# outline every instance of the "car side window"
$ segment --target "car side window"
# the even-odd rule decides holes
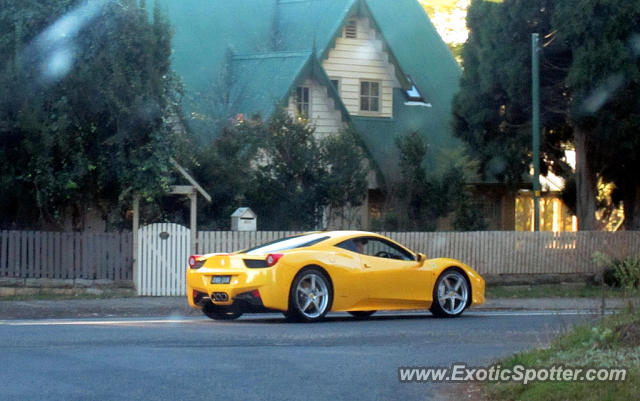
[[[337,244],[336,246],[343,249],[358,253],[363,253],[361,242],[357,245],[354,239],[350,239]]]
[[[359,238],[350,239],[336,245],[337,246],[344,249],[369,256],[392,259],[403,260],[415,260],[414,256],[408,252],[392,243],[378,238],[364,237],[357,237]]]

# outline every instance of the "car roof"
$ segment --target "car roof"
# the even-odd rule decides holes
[[[313,232],[316,233],[321,233],[333,239],[343,238],[346,239],[353,237],[364,236],[368,236],[383,237],[382,235],[371,232],[364,231],[350,230],[336,230],[332,231],[325,231]],[[309,234],[311,233],[306,233]]]
[[[334,230],[332,231],[316,231],[302,234],[304,235],[309,234],[321,234],[325,235],[333,240],[346,240],[350,238],[361,237],[375,237],[389,239],[383,235],[379,234],[369,231],[347,230]]]

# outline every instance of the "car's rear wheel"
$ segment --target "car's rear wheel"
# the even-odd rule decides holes
[[[289,309],[285,315],[289,321],[313,322],[322,320],[331,307],[333,295],[331,285],[324,272],[317,268],[313,267],[302,269],[294,279],[290,290],[289,301]]]
[[[371,311],[349,311],[348,313],[352,315],[354,318],[359,319],[365,319],[369,317],[377,311],[373,310]]]
[[[234,320],[240,317],[242,313],[229,306],[224,306],[216,305],[211,302],[209,302],[204,305],[202,309],[204,314],[208,317],[215,320]]]
[[[470,292],[467,280],[463,273],[458,268],[449,268],[442,273],[437,280],[433,292],[433,302],[430,310],[436,317],[452,317],[459,316],[467,307]]]

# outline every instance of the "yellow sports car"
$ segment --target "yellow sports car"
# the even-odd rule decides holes
[[[457,260],[445,258],[429,259],[423,254],[413,252],[390,239],[374,233],[354,231],[333,231],[308,233],[277,240],[257,247],[227,254],[192,255],[186,273],[187,298],[190,306],[201,309],[209,318],[229,320],[237,318],[243,313],[283,311],[288,320],[310,322],[321,320],[330,311],[346,311],[358,318],[366,318],[378,310],[430,309],[436,317],[457,317],[469,306],[484,303],[484,279],[470,267]]]

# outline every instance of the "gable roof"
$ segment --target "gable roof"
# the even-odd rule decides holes
[[[392,122],[374,121],[369,118],[353,117],[353,121],[358,128],[377,163],[390,169],[397,169],[398,151],[395,145],[395,136],[407,134],[417,131],[422,135],[428,145],[426,168],[436,172],[447,160],[448,150],[463,148],[463,143],[452,135],[451,122],[451,106],[453,98],[459,87],[461,69],[420,5],[414,0],[367,0],[365,3],[402,69],[414,81],[430,107],[422,107],[418,105],[406,105],[404,94],[399,91],[394,92],[394,117]],[[376,135],[376,131],[393,132],[397,135]]]
[[[239,93],[250,90],[250,96],[242,96],[237,103],[239,113],[259,113],[264,119],[271,114],[275,105],[285,102],[295,85],[308,76],[312,76],[326,86],[345,119],[351,119],[360,132],[368,152],[387,178],[393,179],[397,172],[398,153],[394,143],[395,137],[418,131],[429,145],[427,167],[434,169],[448,148],[462,148],[461,142],[452,136],[450,127],[451,101],[457,89],[461,70],[420,5],[414,0],[180,0],[156,0],[161,2],[175,30],[172,61],[174,69],[183,79],[185,87],[185,111],[206,114],[211,106],[202,100],[223,67],[229,64]],[[354,15],[367,15],[380,34],[399,81],[405,90],[412,87],[407,75],[413,80],[431,107],[423,107],[406,104],[403,90],[394,90],[393,118],[368,118],[349,115],[321,66],[347,21]]]
[[[349,114],[340,97],[327,76],[314,53],[301,51],[302,52],[274,52],[232,56],[231,69],[233,85],[230,97],[237,100],[233,108],[249,115],[259,114],[264,117],[272,114],[276,106],[286,106],[289,96],[293,91],[295,87],[301,85],[306,77],[311,77],[328,88],[328,95],[333,98],[336,106],[341,112],[344,120],[348,120]],[[250,96],[242,95],[250,92]]]

